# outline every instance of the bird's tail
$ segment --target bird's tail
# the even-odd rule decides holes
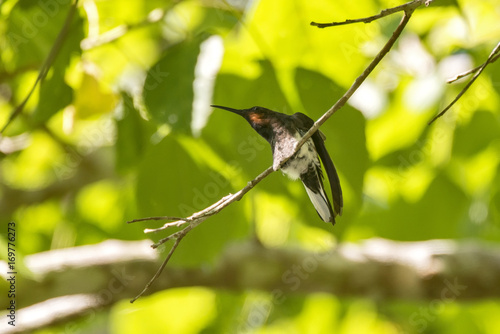
[[[323,182],[321,177],[315,169],[316,168],[312,168],[306,173],[300,176],[303,183],[307,193],[317,212],[321,219],[326,222],[330,222],[335,225],[335,217],[329,200],[324,190]]]

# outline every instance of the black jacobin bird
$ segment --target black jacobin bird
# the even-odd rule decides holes
[[[323,221],[335,224],[335,217],[342,214],[343,200],[339,178],[334,165],[324,145],[325,135],[318,129],[301,147],[281,168],[282,172],[293,180],[300,178],[318,214]],[[257,106],[247,109],[237,109],[216,105],[211,105],[212,107],[229,111],[242,116],[259,134],[270,143],[273,155],[273,169],[277,171],[282,160],[292,154],[296,144],[313,125],[314,121],[303,113],[296,113],[292,115],[288,115]],[[333,210],[324,188],[322,170],[318,155],[322,162],[328,176],[331,187],[333,202]]]

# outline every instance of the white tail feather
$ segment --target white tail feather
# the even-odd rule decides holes
[[[304,185],[308,195],[316,210],[322,219],[326,222],[327,222],[331,221],[333,217],[331,215],[329,208],[328,202],[326,198],[326,195],[322,189],[321,188],[319,193],[315,193],[306,186]]]

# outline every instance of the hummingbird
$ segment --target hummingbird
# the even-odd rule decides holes
[[[335,224],[335,217],[342,214],[343,204],[342,192],[338,175],[324,144],[326,136],[318,129],[281,168],[283,173],[293,180],[301,179],[307,193],[319,216],[323,221]],[[226,110],[241,116],[251,125],[253,129],[271,145],[273,156],[273,170],[278,170],[283,159],[290,156],[293,152],[297,143],[314,124],[313,120],[304,114],[299,112],[291,115],[273,111],[266,108],[257,106],[247,109],[236,109],[218,105],[211,105],[211,107]],[[333,209],[325,191],[323,183],[323,175],[319,157],[322,162],[329,179],[333,201]]]

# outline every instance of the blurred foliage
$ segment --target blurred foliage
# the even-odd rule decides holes
[[[20,114],[8,127],[0,144],[0,218],[2,227],[12,220],[18,224],[18,256],[47,250],[99,242],[109,238],[142,239],[143,224],[125,225],[126,220],[151,215],[188,215],[237,190],[272,163],[270,147],[242,119],[220,110],[210,111],[210,102],[238,108],[260,105],[285,113],[304,112],[316,120],[342,95],[385,42],[399,22],[400,13],[372,23],[316,30],[309,21],[328,22],[368,16],[396,4],[392,1],[200,1],[149,1],[85,0],[81,2],[66,39],[50,71]],[[464,80],[448,86],[445,79],[483,63],[500,38],[499,0],[434,2],[428,7],[417,10],[396,46],[347,105],[321,127],[327,138],[326,145],[339,171],[345,199],[345,211],[334,228],[320,221],[299,182],[291,182],[278,173],[272,174],[246,196],[191,232],[174,255],[170,265],[195,266],[211,264],[228,243],[255,237],[269,247],[300,247],[317,249],[333,242],[379,237],[410,241],[436,238],[467,239],[500,242],[500,62],[492,63],[462,99],[443,117],[430,127],[426,123],[462,89]],[[250,332],[261,333],[423,333],[495,333],[500,325],[497,319],[500,307],[491,301],[460,305],[448,300],[418,303],[342,298],[322,294],[273,296],[267,293],[246,291],[238,293],[199,288],[166,290],[132,305],[125,301],[89,321],[85,318],[72,324],[89,333],[107,327],[113,333],[159,332],[192,333]],[[70,5],[60,1],[0,1],[0,122],[2,126],[28,93],[65,20]],[[58,327],[41,333],[64,330]]]

